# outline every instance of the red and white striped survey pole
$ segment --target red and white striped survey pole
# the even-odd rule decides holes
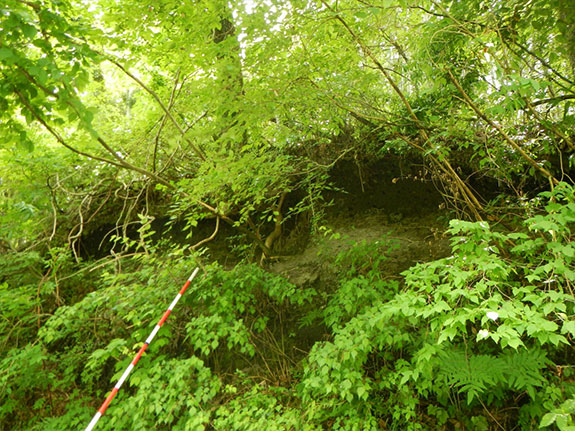
[[[154,328],[146,340],[144,344],[138,352],[130,364],[126,369],[110,393],[84,431],[91,431],[95,426],[100,418],[104,413],[114,397],[121,387],[124,382],[139,360],[144,352],[158,332],[180,299],[187,289],[199,270],[199,268],[196,268],[179,292],[168,308]]]

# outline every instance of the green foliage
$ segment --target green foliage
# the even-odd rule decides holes
[[[187,359],[165,359],[158,357],[147,365],[136,370],[130,380],[130,386],[135,393],[131,396],[119,396],[116,409],[110,411],[110,416],[102,429],[148,429],[155,426],[167,426],[175,430],[195,430],[203,429],[210,417],[209,411],[206,407],[219,391],[221,385],[219,380],[201,360],[195,357],[191,357]],[[113,377],[117,380],[130,361],[121,361],[121,366]]]
[[[569,227],[573,216],[573,188],[561,183],[552,193],[543,194],[552,200],[545,207],[546,212],[526,220],[523,231],[507,234],[492,231],[486,222],[451,221],[453,256],[414,267],[405,273],[406,289],[390,300],[373,300],[342,327],[336,327],[334,341],[313,347],[301,386],[303,399],[319,401],[328,417],[341,417],[342,411],[363,412],[362,424],[370,417],[392,417],[394,425],[408,429],[424,429],[433,425],[420,419],[423,408],[436,413],[437,424],[444,422],[443,413],[472,416],[476,405],[497,407],[513,393],[527,395],[529,408],[521,409],[523,428],[529,430],[554,399],[538,396],[542,388],[557,384],[548,370],[549,358],[565,350],[572,353],[569,317],[573,314],[573,297],[570,291],[572,262],[564,263],[557,253],[543,251],[569,246],[571,239]],[[534,285],[532,275],[541,272],[541,267],[555,276],[553,285],[541,276]],[[379,396],[389,397],[384,408],[369,401]],[[531,237],[529,233],[540,229],[553,230],[546,236]],[[524,253],[533,241],[540,253]]]
[[[175,217],[185,214],[190,221],[191,227],[195,226],[199,217],[196,209],[198,200],[214,202],[216,212],[223,215],[237,214],[237,224],[241,225],[259,215],[271,221],[273,214],[270,209],[274,207],[282,192],[289,191],[291,170],[288,157],[271,157],[265,153],[261,155],[247,152],[237,156],[231,152],[218,158],[215,166],[207,166],[199,172],[198,177],[191,179],[183,179],[178,181],[176,202],[172,207],[172,213]]]
[[[322,429],[320,427],[305,423],[299,408],[289,407],[282,403],[287,397],[289,401],[291,394],[282,388],[275,388],[268,390],[256,385],[220,408],[216,411],[213,423],[214,429],[221,430],[248,431],[254,431],[265,429],[276,431],[298,429],[309,431]],[[226,391],[231,392],[237,391],[237,387],[228,387]]]
[[[398,283],[395,281],[384,281],[371,279],[362,276],[344,281],[330,297],[325,307],[321,312],[321,314],[326,325],[331,328],[336,328],[358,314],[369,305],[392,298],[398,290]]]
[[[449,1],[385,0],[373,5],[349,0],[314,2],[268,0],[261,2],[134,0],[56,1],[3,0],[0,6],[0,417],[1,429],[64,430],[81,428],[133,356],[201,254],[189,254],[189,246],[206,239],[201,222],[215,217],[232,228],[224,233],[244,260],[232,269],[208,262],[204,277],[194,282],[100,425],[104,429],[344,429],[534,429],[539,426],[573,430],[575,304],[574,188],[553,178],[573,178],[575,19],[569,0]],[[391,155],[415,159],[443,189],[446,200],[463,214],[484,215],[463,193],[465,178],[490,178],[518,195],[498,201],[519,206],[500,210],[518,215],[508,230],[488,221],[451,220],[452,252],[449,257],[415,266],[391,281],[385,264],[395,245],[387,236],[344,246],[345,251],[328,261],[340,278],[317,290],[295,286],[253,264],[270,262],[268,247],[281,256],[280,225],[322,234],[330,171],[340,160],[365,165]],[[182,221],[189,233],[182,248],[161,237],[166,213],[175,228]],[[553,190],[532,197],[550,183]],[[325,227],[331,241],[342,240]]]
[[[7,352],[0,363],[0,385],[2,389],[0,397],[0,423],[11,424],[17,426],[28,418],[30,408],[37,413],[46,413],[48,400],[38,396],[38,392],[45,392],[49,385],[54,384],[54,375],[42,366],[48,357],[46,350],[40,345],[29,344],[22,348],[16,348]]]
[[[239,266],[232,272],[216,271],[199,286],[194,296],[197,303],[201,305],[197,311],[197,315],[190,319],[186,326],[187,338],[192,348],[204,355],[208,355],[216,349],[221,344],[226,345],[228,349],[239,348],[240,353],[253,357],[257,351],[252,339],[253,334],[261,333],[266,328],[269,317],[265,315],[264,310],[258,309],[257,305],[261,300],[262,295],[269,298],[270,306],[274,303],[278,305],[285,302],[302,306],[314,296],[313,290],[298,291],[284,279],[273,276],[254,266]]]
[[[540,212],[525,221],[522,229],[512,233],[498,232],[485,222],[451,221],[452,256],[416,266],[404,273],[404,285],[386,280],[382,273],[391,243],[385,239],[353,244],[334,259],[340,269],[341,283],[322,295],[309,288],[299,288],[255,265],[243,264],[227,271],[214,264],[192,285],[131,376],[103,421],[103,429],[145,429],[159,425],[175,429],[204,429],[207,425],[246,430],[268,427],[275,429],[379,429],[384,422],[396,429],[415,430],[441,428],[454,418],[464,426],[486,429],[492,426],[494,412],[517,399],[523,400],[515,415],[504,417],[505,424],[531,430],[535,425],[569,427],[569,404],[561,404],[575,393],[568,370],[560,377],[553,370],[564,367],[563,359],[571,354],[573,302],[571,289],[573,264],[565,250],[571,242],[571,224],[575,218],[572,187],[562,184],[534,201]],[[166,257],[144,253],[123,264],[123,271],[99,270],[98,288],[75,303],[60,305],[36,332],[21,332],[21,348],[8,350],[0,368],[4,390],[1,417],[15,429],[74,429],[91,418],[93,401],[104,397],[113,382],[117,380],[173,296],[178,276],[194,266],[194,260],[174,246]],[[315,342],[300,364],[288,359],[289,349],[297,345],[297,322],[320,320],[332,333],[330,341]],[[54,249],[50,262],[53,271],[66,271],[67,253]],[[6,315],[27,314],[31,304],[17,301]],[[50,399],[53,393],[70,393],[67,407]],[[22,317],[19,325],[30,330],[38,321]],[[278,322],[290,320],[291,335]],[[25,409],[33,399],[34,409]]]
[[[17,143],[31,150],[33,145],[20,119],[23,118],[28,125],[38,118],[55,124],[67,121],[72,122],[79,121],[83,127],[89,128],[93,114],[84,108],[76,95],[76,91],[85,86],[89,77],[84,66],[95,60],[98,55],[82,40],[88,28],[69,20],[70,6],[65,2],[60,2],[56,5],[44,1],[34,4],[11,0],[4,3],[0,12],[1,19],[0,33],[4,44],[0,49],[0,72],[5,83],[0,90],[0,104],[3,109],[2,121],[6,127],[2,127],[4,141],[8,143]]]
[[[554,409],[549,413],[545,414],[541,420],[540,426],[541,428],[548,427],[555,423],[557,427],[560,431],[569,431],[574,429],[573,414],[575,414],[575,402],[572,398],[563,403],[558,408]]]
[[[239,266],[233,271],[223,271],[218,265],[212,265],[204,278],[193,283],[165,326],[148,349],[117,400],[117,408],[111,408],[103,429],[145,429],[160,423],[175,429],[201,429],[211,420],[214,400],[223,390],[222,375],[223,369],[250,368],[250,359],[282,346],[287,347],[293,337],[277,333],[275,323],[281,308],[287,307],[295,312],[309,303],[314,296],[314,291],[298,289],[283,279],[252,265]],[[193,260],[182,255],[180,249],[174,248],[170,259],[164,260],[144,255],[124,264],[126,272],[101,271],[98,282],[101,287],[74,304],[60,306],[40,328],[36,340],[27,344],[22,340],[23,348],[9,350],[1,365],[0,384],[4,389],[0,419],[22,429],[36,414],[44,418],[41,429],[75,429],[78,425],[77,416],[88,422],[91,410],[85,407],[87,393],[94,399],[105,396],[111,384],[118,379],[173,297],[181,280],[173,278],[194,266]],[[63,406],[58,401],[54,406],[50,393],[71,393],[73,400],[62,415]],[[23,303],[22,316],[30,315],[30,320],[18,321],[14,328],[35,326],[37,317]],[[266,370],[270,379],[277,379],[282,369],[280,363]],[[287,423],[296,421],[295,410],[288,410]],[[6,313],[15,317],[19,304],[15,303]],[[35,339],[34,333],[22,332],[20,336],[29,340]],[[37,400],[31,411],[24,406],[31,399]],[[246,408],[251,409],[257,404],[248,404]],[[277,357],[284,360],[285,351]],[[8,291],[14,296],[18,291]],[[246,414],[238,411],[238,417]],[[83,391],[77,390],[80,383]]]
[[[342,275],[346,278],[362,275],[370,279],[380,279],[382,275],[382,266],[388,258],[389,252],[399,247],[394,240],[390,240],[385,236],[383,236],[375,241],[369,242],[363,240],[359,243],[354,243],[346,250],[340,253],[335,260],[335,265],[343,270]]]
[[[378,429],[382,421],[400,429],[420,430],[443,426],[455,416],[466,426],[489,427],[493,419],[486,411],[497,409],[519,397],[524,403],[515,416],[505,420],[530,430],[535,424],[568,426],[567,404],[555,409],[575,388],[550,370],[563,366],[561,358],[571,353],[573,302],[571,292],[573,263],[568,251],[575,212],[572,187],[562,184],[533,202],[541,204],[540,212],[525,221],[522,229],[512,233],[497,232],[486,222],[451,221],[452,256],[416,266],[404,273],[405,285],[386,280],[382,273],[391,244],[387,239],[353,244],[333,260],[340,267],[341,283],[323,299],[315,291],[296,287],[254,265],[239,265],[229,272],[211,264],[205,276],[193,283],[170,319],[142,359],[108,415],[104,429],[144,429],[162,424],[173,429],[201,429],[211,422],[223,428],[252,429],[259,427],[316,429],[327,424],[334,429]],[[16,427],[37,426],[33,415],[38,415],[45,429],[75,429],[77,416],[89,421],[90,409],[86,408],[86,391],[96,398],[103,397],[125,368],[174,293],[175,275],[190,269],[194,262],[175,247],[165,259],[144,253],[124,265],[123,272],[100,271],[99,288],[77,302],[62,306],[42,324],[35,341],[35,332],[20,332],[29,342],[9,351],[1,365],[4,390],[2,417]],[[285,359],[288,346],[296,342],[296,334],[285,334],[276,321],[292,316],[320,319],[333,333],[332,340],[315,343],[301,365],[301,376],[286,386],[257,386],[248,374],[263,375],[266,382],[289,382],[294,376],[293,364]],[[21,327],[34,327],[36,318],[25,319],[33,303],[11,300],[16,308],[6,309],[9,316],[21,315]],[[64,410],[50,403],[48,393],[70,392],[74,401]],[[53,271],[66,271],[67,254],[55,249],[49,264]],[[29,415],[24,407],[32,399],[36,401]],[[318,312],[308,308],[323,301]],[[97,325],[90,323],[97,315]]]
[[[549,363],[544,352],[535,349],[529,351],[507,352],[496,357],[491,355],[468,355],[463,351],[456,351],[444,352],[438,356],[439,362],[438,384],[442,382],[448,387],[455,389],[459,393],[467,393],[467,404],[472,404],[473,399],[480,394],[486,394],[489,403],[495,399],[504,397],[504,391],[511,390],[519,392],[526,391],[530,397],[534,400],[536,390],[545,383],[541,373]]]

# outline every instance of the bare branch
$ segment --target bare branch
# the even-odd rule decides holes
[[[213,232],[209,237],[205,238],[197,243],[190,248],[194,250],[195,250],[201,246],[213,240],[216,236],[218,232],[219,228],[220,216],[216,217],[216,223],[215,228]]]
[[[152,171],[155,172],[157,171],[156,166],[158,149],[160,136],[167,119],[167,115],[164,114],[154,140],[154,146],[152,162]],[[179,69],[174,80],[174,85],[171,92],[167,108],[169,111],[172,107],[175,99],[175,95],[179,81],[180,71]]]

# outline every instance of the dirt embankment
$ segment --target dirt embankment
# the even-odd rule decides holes
[[[431,213],[425,216],[405,216],[398,220],[383,211],[371,211],[371,212],[348,217],[332,217],[325,226],[323,238],[310,242],[301,254],[280,257],[270,266],[270,270],[285,276],[296,285],[312,285],[318,283],[330,283],[335,281],[336,273],[333,263],[338,255],[357,244],[379,242],[387,243],[392,246],[382,270],[387,278],[398,278],[400,273],[415,264],[440,258],[448,255],[450,249],[448,240],[444,234],[446,226],[439,212]]]
[[[402,169],[400,164],[382,162],[364,169],[350,162],[343,162],[332,173],[333,182],[337,190],[327,197],[333,201],[333,205],[328,209],[324,227],[320,228],[322,233],[309,241],[301,253],[280,257],[269,267],[272,271],[286,276],[289,280],[298,285],[333,282],[336,270],[333,263],[337,255],[364,241],[370,243],[377,241],[395,244],[383,266],[385,277],[394,278],[414,264],[444,257],[450,252],[449,242],[444,234],[449,216],[443,208],[443,200],[440,193],[429,178],[425,178],[416,168]]]

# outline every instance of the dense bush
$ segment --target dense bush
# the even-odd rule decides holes
[[[335,258],[341,279],[334,290],[320,294],[310,287],[299,288],[257,266],[241,264],[228,271],[214,263],[190,288],[98,427],[102,429],[146,429],[162,425],[174,429],[272,429],[410,429],[440,429],[448,424],[476,429],[506,428],[527,430],[553,424],[568,430],[575,388],[571,363],[575,333],[573,284],[575,272],[571,229],[575,220],[575,201],[572,187],[562,184],[540,197],[543,207],[514,233],[499,232],[486,222],[451,221],[452,256],[407,269],[402,284],[382,279],[379,268],[392,244],[383,238],[372,243],[357,243]],[[121,271],[99,269],[98,288],[71,304],[58,307],[54,315],[44,319],[34,314],[34,299],[26,288],[15,289],[18,278],[8,278],[2,290],[3,301],[14,305],[2,311],[14,330],[5,332],[1,370],[2,399],[0,419],[10,429],[76,429],[86,423],[115,380],[119,377],[178,288],[180,276],[195,266],[195,257],[185,257],[177,247],[166,258],[141,256],[125,265]],[[308,355],[299,355],[295,349],[310,325],[325,325],[332,339],[315,343]],[[8,349],[14,337],[20,346]]]

